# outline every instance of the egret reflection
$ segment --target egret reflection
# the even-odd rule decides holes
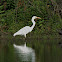
[[[15,52],[19,58],[19,60],[23,62],[24,61],[35,62],[35,51],[31,48],[26,46],[26,42],[25,44],[20,46],[15,44],[13,44],[14,48],[15,48]]]

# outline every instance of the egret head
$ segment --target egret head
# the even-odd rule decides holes
[[[32,19],[42,19],[40,17],[34,16],[33,15]]]

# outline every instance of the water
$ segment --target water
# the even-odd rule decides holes
[[[21,46],[22,45],[17,45],[13,44],[13,45],[15,49],[15,54],[17,54],[19,58],[20,61],[24,62],[23,61],[31,62],[35,62],[35,51],[33,49],[26,46],[26,42],[25,44]],[[20,60],[20,59],[21,59],[22,60]]]
[[[51,39],[53,40],[47,39],[27,39],[25,44],[25,40],[15,39],[8,39],[4,38],[6,39],[0,39],[0,62],[62,62],[62,49],[60,45],[57,43],[62,41],[62,39]]]

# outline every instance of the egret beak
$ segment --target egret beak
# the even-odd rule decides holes
[[[40,17],[36,17],[38,19],[42,19]]]

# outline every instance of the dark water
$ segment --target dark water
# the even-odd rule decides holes
[[[24,40],[18,39],[2,39],[4,38],[0,39],[0,62],[62,62],[62,49],[60,45],[58,43],[62,41],[59,39],[51,39],[53,40],[47,39],[49,40],[45,39],[28,39]],[[21,52],[21,50],[17,48],[15,48],[13,44],[15,44],[19,46],[20,46],[25,44],[25,40],[27,44],[26,43],[27,46],[25,47],[30,48],[28,50],[32,52],[25,53]],[[22,49],[26,51],[24,48]]]

